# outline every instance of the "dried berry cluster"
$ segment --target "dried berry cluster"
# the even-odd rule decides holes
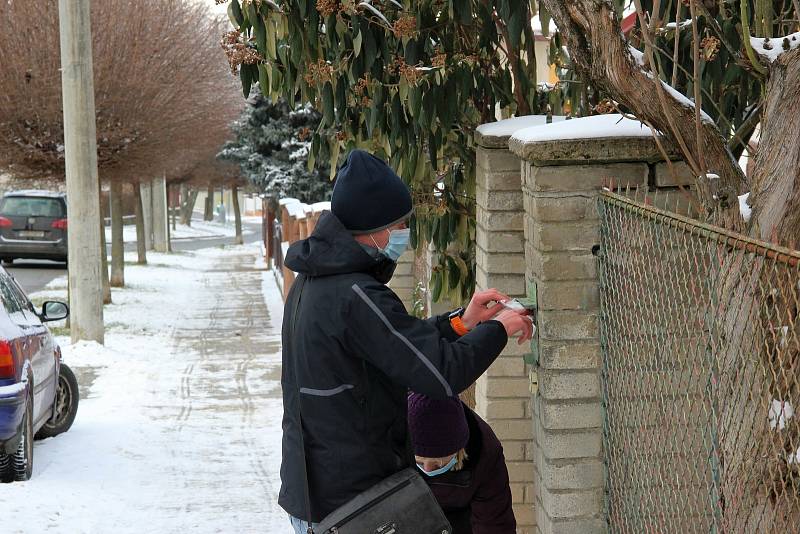
[[[411,85],[416,85],[416,84],[422,76],[422,74],[415,66],[407,64],[403,57],[396,57],[392,66],[387,67],[395,73],[400,75],[404,79]]]
[[[607,114],[616,112],[616,107],[615,103],[611,100],[606,98],[597,104],[593,109],[598,114]]]
[[[339,10],[339,4],[338,0],[317,0],[316,5],[317,10],[323,17],[327,17],[332,15]]]
[[[431,62],[434,67],[444,67],[446,62],[447,57],[446,53],[436,53],[432,58]]]
[[[395,21],[392,28],[394,34],[396,38],[411,37],[416,34],[417,24],[417,19],[413,16],[404,16]]]
[[[226,54],[232,74],[237,74],[239,66],[243,64],[252,65],[257,64],[265,60],[253,47],[249,46],[241,41],[241,33],[236,30],[224,33],[221,42],[221,46]]]
[[[700,44],[700,48],[702,52],[703,58],[706,61],[713,61],[717,56],[719,52],[721,44],[721,41],[717,38],[713,36],[707,36],[701,40]]]
[[[307,69],[304,75],[304,79],[308,85],[314,85],[323,84],[330,81],[332,78],[333,68],[329,63],[322,59],[318,59],[316,62],[308,64]]]
[[[369,84],[368,75],[358,79],[354,88],[355,93],[360,96],[364,94],[368,87]]]

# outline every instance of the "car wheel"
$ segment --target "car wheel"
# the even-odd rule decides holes
[[[17,450],[10,458],[12,475],[14,480],[19,481],[25,481],[30,479],[32,474],[33,458],[33,403],[29,396],[26,401],[26,406],[25,415],[23,423],[23,433]]]
[[[60,370],[54,403],[54,414],[41,428],[36,435],[37,438],[41,439],[55,436],[67,431],[72,425],[77,413],[79,398],[78,382],[74,374],[68,366],[62,363],[60,366]]]
[[[5,483],[13,481],[13,476],[11,468],[11,457],[4,452],[0,451],[0,482]]]

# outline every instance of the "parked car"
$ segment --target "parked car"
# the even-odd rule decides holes
[[[44,303],[38,312],[13,278],[0,266],[0,383],[0,482],[30,479],[33,466],[33,437],[51,437],[68,430],[75,418],[78,400],[78,385],[71,370],[61,362],[61,351],[44,323],[64,319],[69,315],[68,306],[62,302],[50,301]]]
[[[0,200],[0,259],[6,263],[12,263],[16,258],[45,259],[67,262],[67,207],[65,194],[51,191],[30,190],[7,192]]]

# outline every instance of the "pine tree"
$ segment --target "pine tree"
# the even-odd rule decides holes
[[[311,203],[329,199],[332,188],[327,165],[322,163],[309,172],[308,161],[312,135],[322,116],[308,104],[294,112],[283,99],[273,102],[259,94],[255,94],[248,102],[247,108],[233,127],[236,139],[225,144],[217,158],[240,165],[242,174],[255,189],[277,197],[295,197],[304,202]]]

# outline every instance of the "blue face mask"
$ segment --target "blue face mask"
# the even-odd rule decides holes
[[[453,468],[458,461],[455,455],[446,465],[438,469],[430,471],[425,471],[419,463],[417,466],[421,472],[430,477],[440,475],[447,472]]]
[[[390,259],[396,263],[400,257],[407,249],[410,238],[410,229],[403,229],[401,230],[393,230],[389,232],[389,240],[385,248],[382,249],[378,248]]]

